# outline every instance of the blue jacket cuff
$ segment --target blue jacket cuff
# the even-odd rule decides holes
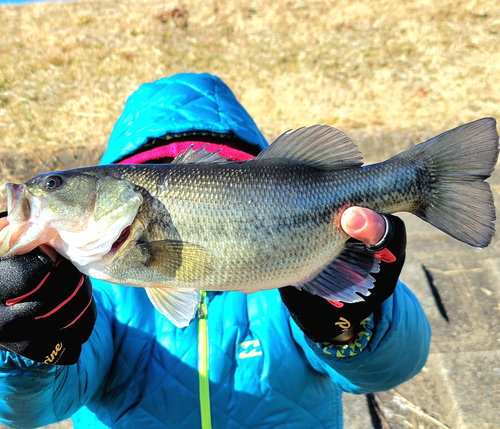
[[[388,390],[406,381],[416,375],[425,364],[429,353],[431,332],[430,326],[417,298],[413,294],[403,283],[399,282],[393,295],[382,304],[379,311],[375,312],[375,325],[372,337],[361,353],[351,357],[339,357],[310,340],[306,339],[309,345],[317,356],[336,372],[335,376],[344,391],[352,393],[363,393]]]

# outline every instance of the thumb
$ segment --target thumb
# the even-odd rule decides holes
[[[343,212],[341,219],[341,225],[344,231],[350,236],[366,244],[374,245],[380,241],[384,235],[386,228],[386,224],[383,217],[372,210],[360,207],[350,207]]]

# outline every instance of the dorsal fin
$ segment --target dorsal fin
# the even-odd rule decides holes
[[[294,161],[326,169],[340,169],[354,167],[358,167],[363,164],[361,155],[355,144],[347,135],[335,128],[323,125],[316,125],[309,127],[303,127],[293,131],[291,130],[284,133],[279,137],[266,149],[255,158],[255,162],[264,159],[276,159]]]
[[[210,152],[205,149],[208,144],[196,150],[194,149],[194,145],[191,145],[185,152],[178,154],[171,164],[178,164],[211,163],[218,163],[229,162],[227,158],[219,156],[218,154],[220,150],[214,152]]]

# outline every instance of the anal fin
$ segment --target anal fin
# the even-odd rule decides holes
[[[369,289],[373,288],[375,279],[370,274],[379,272],[379,259],[362,244],[357,242],[347,242],[345,248],[335,260],[324,270],[311,280],[303,284],[297,285],[298,288],[331,301],[338,301],[347,303],[364,302],[362,295],[366,296],[370,295]]]
[[[194,316],[200,299],[200,291],[189,289],[163,288],[155,287],[150,288],[146,288],[147,295],[154,306],[160,313],[164,315],[176,326],[180,328],[188,326]]]

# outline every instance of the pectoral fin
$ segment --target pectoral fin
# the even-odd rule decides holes
[[[373,253],[369,252],[363,244],[348,242],[345,248],[337,258],[323,271],[311,280],[303,284],[298,285],[298,288],[305,290],[314,295],[320,296],[328,300],[349,303],[360,302],[364,301],[363,297],[357,293],[367,296],[370,295],[369,289],[373,288],[374,278],[369,274],[379,272],[379,260]]]
[[[161,288],[146,288],[147,295],[154,306],[160,313],[164,315],[175,325],[180,328],[188,326],[190,321],[194,317],[198,303],[200,299],[200,295],[199,291],[187,289]]]
[[[146,254],[147,258],[145,265],[163,274],[169,278],[175,279],[186,282],[194,281],[204,277],[209,273],[211,268],[210,259],[210,252],[206,249],[197,245],[175,240],[162,240],[153,242],[140,244],[140,246]]]

